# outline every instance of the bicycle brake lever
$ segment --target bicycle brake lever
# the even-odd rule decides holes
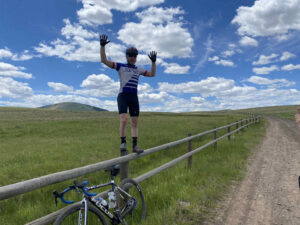
[[[57,190],[53,191],[54,198],[56,205],[57,208],[58,201],[57,200],[58,196],[58,192],[56,191]]]
[[[79,196],[81,194],[78,187],[79,185],[77,180],[74,180],[74,186],[71,187],[75,187],[75,189]]]

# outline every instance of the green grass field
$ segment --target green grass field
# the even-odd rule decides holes
[[[71,112],[53,111],[38,109],[25,109],[0,107],[0,114],[0,186],[6,185],[41,176],[98,162],[119,156],[119,118],[117,113],[111,112]],[[261,122],[233,136],[231,141],[224,140],[219,142],[217,152],[210,147],[194,156],[192,170],[186,169],[186,162],[180,163],[176,166],[140,184],[146,198],[147,210],[147,219],[143,224],[149,225],[160,224],[200,224],[207,216],[209,211],[230,187],[233,182],[242,178],[245,170],[247,157],[263,137],[266,124],[263,119]],[[246,117],[238,114],[232,114],[226,113],[197,113],[185,114],[163,113],[141,113],[139,124],[139,145],[145,149],[163,144],[186,137],[188,133],[196,134],[211,129],[215,126],[221,126]],[[53,185],[0,202],[0,224],[24,224],[64,207],[64,203],[59,203],[56,208],[51,192],[55,189],[60,191],[72,184],[72,180],[61,183]],[[177,147],[162,151],[130,162],[130,176],[134,178],[181,155],[187,151],[187,145],[183,144]],[[90,184],[95,184],[108,181],[108,175],[101,171],[79,178],[79,180],[88,180]],[[212,133],[193,142],[193,149],[212,140]],[[130,126],[128,126],[127,133],[128,146],[131,146]],[[79,196],[74,193],[68,197],[79,201]]]
[[[297,105],[290,105],[288,106],[273,106],[269,107],[253,108],[249,109],[237,110],[234,112],[239,113],[237,112],[243,113],[245,112],[250,113],[248,112],[253,113],[257,115],[268,116],[273,116],[283,118],[287,118],[293,120],[295,119],[296,109],[297,109]]]

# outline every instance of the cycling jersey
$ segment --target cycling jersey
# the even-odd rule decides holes
[[[115,64],[114,62],[114,68],[118,71],[120,83],[120,88],[119,93],[137,93],[138,84],[139,76],[142,75],[146,75],[147,71],[134,65],[128,64],[117,63]]]

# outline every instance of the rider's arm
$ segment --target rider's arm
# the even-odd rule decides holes
[[[149,72],[150,71],[145,71],[147,72],[143,75],[149,77],[154,77],[156,74],[156,63],[154,62],[152,62],[151,71]]]
[[[103,35],[105,34],[101,35],[100,36],[100,54],[101,62],[105,64],[106,65],[111,68],[115,68],[115,63],[111,61],[107,60],[105,49],[105,45],[109,43],[110,41],[108,39],[107,35]]]
[[[100,52],[101,62],[108,66],[109,67],[114,69],[115,67],[115,63],[111,61],[107,60],[106,54],[105,51],[105,46],[101,46],[100,48]]]
[[[148,56],[152,62],[151,70],[152,71],[148,72],[149,71],[145,72],[144,76],[150,77],[154,77],[156,73],[156,59],[157,53],[155,51],[151,51],[149,55]]]

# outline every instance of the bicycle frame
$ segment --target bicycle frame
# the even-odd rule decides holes
[[[85,220],[84,225],[86,225],[88,216],[87,214],[88,212],[88,204],[92,203],[95,206],[107,217],[111,220],[114,221],[119,221],[123,219],[120,215],[124,213],[123,212],[119,212],[119,215],[117,216],[111,213],[107,208],[97,202],[96,197],[87,196],[85,193],[82,202],[83,205],[84,203],[85,216]],[[133,197],[132,196],[124,190],[115,184],[114,180],[111,180],[111,182],[103,184],[91,186],[92,187],[87,187],[87,190],[92,190],[108,186],[112,186],[112,190],[114,191],[116,190],[120,191],[123,195],[125,195],[129,198]],[[81,225],[82,219],[82,213],[80,210],[78,225]]]

